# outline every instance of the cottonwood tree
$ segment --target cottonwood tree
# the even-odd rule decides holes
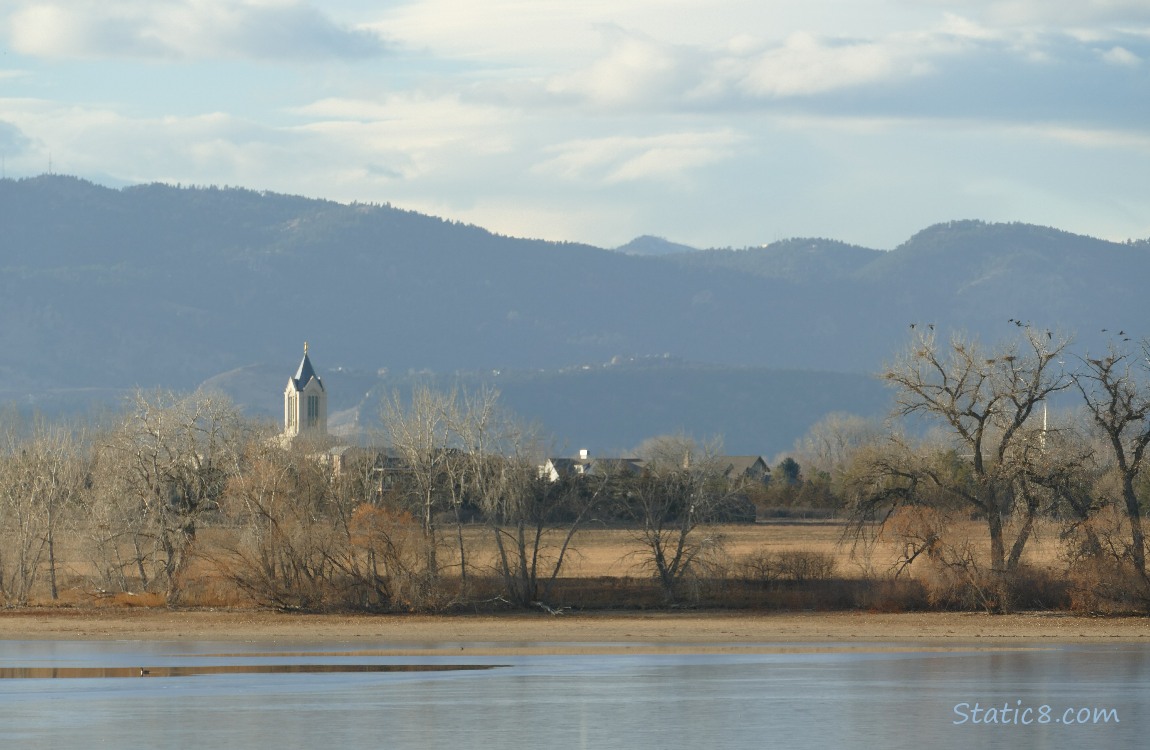
[[[824,417],[810,427],[806,434],[795,442],[795,451],[804,467],[811,473],[824,474],[835,483],[839,480],[857,452],[864,446],[874,444],[885,439],[886,433],[880,421],[837,411]]]
[[[550,611],[548,601],[577,533],[605,500],[609,476],[595,473],[577,476],[563,476],[554,481],[539,472],[546,455],[534,431],[506,413],[498,412],[474,437],[467,453],[475,461],[471,473],[473,491],[479,502],[496,547],[496,569],[503,583],[505,596],[515,605],[540,607]]]
[[[622,498],[623,510],[637,525],[637,541],[641,547],[640,558],[653,572],[668,603],[680,597],[683,582],[689,578],[705,573],[709,562],[721,549],[721,537],[716,533],[700,533],[701,527],[720,518],[739,496],[723,474],[723,468],[717,458],[719,454],[718,444],[700,445],[686,436],[665,436],[647,440],[637,451],[643,462],[641,472],[631,476],[624,474],[615,477]]]
[[[117,556],[124,555],[124,541],[130,546],[130,560],[143,588],[158,587],[171,605],[178,601],[201,517],[216,507],[228,479],[236,470],[248,428],[231,402],[222,396],[200,393],[181,395],[159,392],[150,394],[139,391],[116,427],[99,445],[100,500],[114,509],[94,508],[96,517],[129,520],[127,528],[108,528],[104,548]]]
[[[457,414],[458,392],[442,392],[425,385],[413,387],[410,401],[404,402],[397,393],[382,401],[380,413],[385,439],[404,466],[403,480],[408,494],[408,506],[420,520],[423,535],[424,569],[428,587],[434,587],[440,574],[438,555],[439,544],[437,514],[451,507],[452,490],[448,480],[457,472],[453,464],[460,460],[457,434],[459,419]]]
[[[85,451],[73,432],[62,426],[51,426],[37,419],[30,435],[21,437],[11,428],[5,431],[0,449],[0,538],[3,542],[0,558],[0,595],[17,604],[25,604],[41,572],[46,568],[51,599],[58,599],[56,541],[62,522],[73,515],[87,475]]]
[[[1150,367],[1148,361],[1150,350],[1144,342],[1139,357],[1112,346],[1106,356],[1101,358],[1082,357],[1083,367],[1074,374],[1074,383],[1081,393],[1092,422],[1102,435],[1117,477],[1119,499],[1129,525],[1130,540],[1125,554],[1141,579],[1147,581],[1146,554],[1146,539],[1137,485],[1143,471],[1147,447],[1150,443]]]
[[[858,495],[853,511],[856,522],[867,523],[892,517],[892,508],[922,501],[924,487],[930,487],[945,505],[964,508],[979,515],[986,525],[990,574],[988,603],[1001,610],[1008,608],[1008,578],[1017,567],[1047,494],[1049,462],[1043,461],[1044,431],[1036,412],[1050,396],[1071,386],[1059,362],[1068,343],[1065,338],[1027,326],[1020,331],[1020,339],[990,350],[975,341],[956,335],[945,345],[939,345],[932,332],[918,334],[907,349],[881,376],[896,390],[896,416],[924,418],[942,429],[950,448],[945,463],[908,453],[896,462],[874,464],[869,490]]]
[[[281,447],[268,440],[251,444],[242,469],[230,477],[220,506],[233,533],[230,541],[223,542],[213,555],[221,573],[259,604],[286,610],[318,610],[342,602],[343,576],[351,550],[347,528],[340,523],[330,465],[296,447]]]

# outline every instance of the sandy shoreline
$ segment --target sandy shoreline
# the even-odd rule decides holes
[[[977,613],[730,613],[726,612],[654,613],[577,613],[554,617],[542,614],[434,616],[299,615],[260,611],[178,611],[145,609],[61,610],[32,609],[0,611],[0,640],[111,640],[321,643],[402,653],[440,652],[445,644],[462,645],[473,653],[590,652],[642,649],[651,651],[772,649],[777,644],[844,644],[870,648],[892,642],[916,644],[924,648],[946,648],[962,644],[989,648],[1054,643],[1150,643],[1150,617],[1095,618],[1045,612],[994,616]]]

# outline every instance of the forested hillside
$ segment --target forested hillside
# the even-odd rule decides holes
[[[349,205],[235,188],[187,188],[156,184],[113,190],[69,176],[0,181],[0,399],[47,408],[70,408],[138,385],[190,389],[216,376],[250,367],[288,374],[305,339],[311,341],[321,370],[376,374],[516,371],[535,375],[518,381],[531,417],[581,431],[569,414],[595,412],[571,403],[613,403],[619,423],[632,422],[631,432],[616,431],[597,440],[614,446],[678,420],[687,431],[713,432],[707,416],[733,409],[768,426],[791,404],[804,404],[804,417],[822,407],[875,412],[871,376],[904,345],[911,323],[961,330],[992,343],[1011,333],[1013,319],[1074,335],[1076,352],[1101,350],[1105,329],[1141,335],[1147,315],[1144,291],[1150,272],[1150,242],[1114,243],[1035,226],[956,222],[927,228],[890,252],[833,241],[797,239],[746,250],[694,251],[663,241],[676,252],[644,257],[587,246],[497,236],[485,230],[382,205]],[[575,374],[617,359],[683,363],[631,372],[626,383],[605,379],[585,388]],[[775,370],[850,374],[852,386],[812,377],[764,381],[746,374]],[[659,241],[642,237],[631,249],[656,253]],[[736,404],[778,403],[763,414]],[[792,429],[780,430],[771,445],[793,440]]]

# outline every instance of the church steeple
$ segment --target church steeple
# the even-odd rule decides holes
[[[327,415],[326,392],[321,380],[315,371],[308,354],[308,344],[304,342],[304,355],[294,376],[290,377],[284,393],[285,418],[284,423],[284,433],[288,438],[303,435],[311,437],[327,436]]]

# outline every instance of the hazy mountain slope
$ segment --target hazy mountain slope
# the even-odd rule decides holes
[[[0,251],[2,310],[11,324],[0,336],[12,377],[68,386],[163,382],[187,386],[213,374],[252,362],[283,358],[306,338],[323,339],[329,360],[363,368],[555,367],[582,361],[604,361],[615,355],[672,352],[692,359],[747,364],[763,361],[755,348],[731,344],[734,336],[755,336],[758,323],[800,306],[800,297],[780,283],[775,289],[733,272],[693,273],[596,248],[498,237],[480,229],[379,206],[348,206],[238,190],[180,189],[155,185],[115,191],[63,176],[0,182],[0,224],[10,239]]]
[[[645,235],[636,238],[626,244],[616,248],[616,251],[631,255],[648,256],[661,256],[697,252],[695,248],[682,244],[671,242],[663,238],[649,235]]]
[[[343,429],[369,434],[378,427],[380,400],[396,393],[406,400],[414,383],[428,384],[443,390],[497,388],[502,405],[524,420],[539,425],[554,441],[553,449],[565,455],[585,447],[600,455],[624,453],[652,435],[685,432],[701,439],[722,436],[727,452],[772,455],[789,449],[813,424],[829,412],[844,411],[882,418],[890,407],[890,393],[876,378],[855,374],[706,366],[660,358],[541,372],[529,371],[470,372],[438,375],[390,373],[376,375],[340,369],[325,370],[316,357],[316,365],[329,393],[332,431]],[[224,392],[246,407],[249,414],[278,422],[282,420],[282,391],[290,371],[261,366],[242,368],[211,378],[204,386]]]
[[[740,250],[726,249],[715,249],[673,256],[669,260],[685,267],[704,268],[723,268],[772,279],[782,279],[793,282],[825,283],[846,278],[883,256],[885,252],[825,239],[789,239],[761,247]]]
[[[1081,348],[1101,347],[1101,327],[1143,335],[1148,313],[1144,290],[1150,277],[1150,243],[1116,244],[1039,227],[958,222],[927,228],[890,253],[824,240],[792,240],[756,250],[696,252],[643,258],[581,245],[516,239],[386,206],[349,205],[243,190],[146,185],[116,191],[65,176],[0,181],[0,380],[6,393],[32,395],[49,389],[124,388],[137,384],[189,388],[214,375],[254,364],[293,362],[306,338],[325,365],[359,371],[553,369],[626,357],[669,354],[687,361],[755,368],[874,372],[904,344],[911,321],[964,329],[991,340],[1013,333],[1008,317],[1077,332]]]
[[[1000,336],[1010,334],[1010,317],[1074,334],[1083,346],[1101,346],[1100,329],[1139,331],[1139,336],[1150,333],[1145,323],[1149,310],[1142,290],[1150,279],[1150,247],[1145,243],[1121,244],[1075,235],[1055,229],[1021,224],[990,224],[965,220],[924,229],[898,248],[874,261],[857,274],[859,281],[877,290],[888,304],[886,314],[909,321],[961,321],[964,327]]]

